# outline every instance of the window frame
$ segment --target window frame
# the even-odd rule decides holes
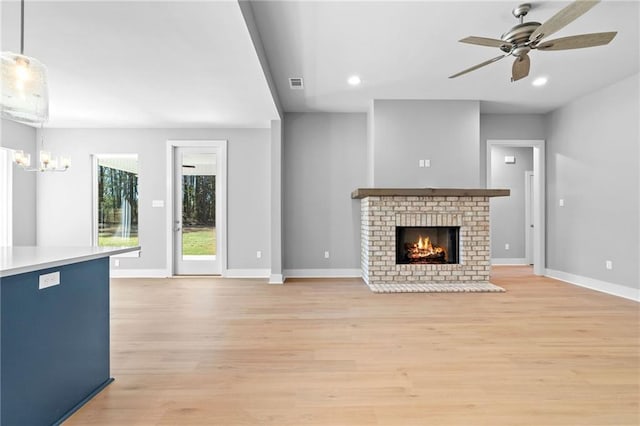
[[[13,158],[14,150],[8,148],[0,147],[0,161],[2,164],[0,167],[0,246],[10,247],[13,246]]]
[[[139,194],[140,182],[140,175],[139,171],[140,165],[139,155],[136,153],[101,153],[99,154],[92,154],[92,209],[91,240],[91,245],[95,247],[99,247],[99,204],[99,198],[98,193],[99,189],[99,160],[103,158],[134,158],[138,164],[138,192]],[[139,257],[141,251],[134,251],[112,256],[113,257]],[[140,220],[140,215],[138,211],[138,244],[140,244],[140,236],[139,232]]]

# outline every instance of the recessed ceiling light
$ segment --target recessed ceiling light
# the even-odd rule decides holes
[[[532,83],[532,85],[538,87],[543,86],[547,83],[548,79],[547,77],[537,77]]]
[[[361,82],[360,76],[354,75],[350,77],[349,76],[348,82],[350,85],[355,86],[359,85]]]

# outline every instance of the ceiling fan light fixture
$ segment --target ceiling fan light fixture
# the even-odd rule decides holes
[[[532,85],[536,87],[541,87],[547,84],[548,80],[549,79],[545,76],[541,76],[533,80]]]

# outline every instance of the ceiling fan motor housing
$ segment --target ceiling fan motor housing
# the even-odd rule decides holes
[[[522,23],[515,26],[501,36],[501,39],[512,44],[517,45],[528,43],[531,35],[541,24],[539,22],[535,22],[531,21],[531,22]]]

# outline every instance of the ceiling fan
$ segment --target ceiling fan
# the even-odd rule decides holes
[[[511,81],[514,82],[528,76],[530,68],[530,59],[528,53],[532,50],[566,50],[606,45],[616,36],[617,32],[592,33],[565,37],[547,41],[541,41],[546,37],[558,31],[594,7],[601,0],[576,0],[561,10],[544,23],[534,22],[524,22],[524,18],[531,9],[531,4],[523,4],[513,9],[512,14],[521,22],[509,30],[498,39],[472,36],[459,40],[460,42],[483,46],[499,48],[504,54],[488,60],[450,76],[449,78],[455,78],[495,62],[507,56],[514,56],[515,60],[513,64]]]

